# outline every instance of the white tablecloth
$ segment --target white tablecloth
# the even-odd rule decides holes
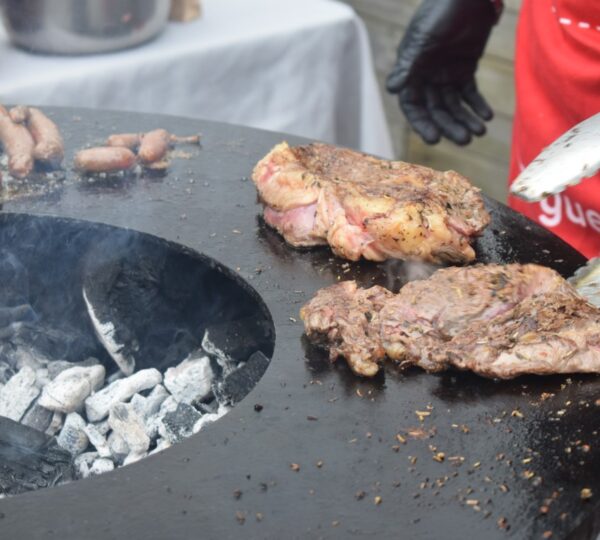
[[[0,36],[0,101],[7,103],[74,106],[171,114],[210,119],[291,133],[359,149],[386,157],[392,157],[390,137],[375,79],[368,38],[362,23],[348,6],[331,0],[204,0],[204,17],[188,24],[170,23],[165,32],[152,42],[130,50],[109,54],[80,57],[41,56],[17,50],[9,44],[3,30]]]

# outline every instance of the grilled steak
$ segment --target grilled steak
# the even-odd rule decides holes
[[[320,291],[301,311],[308,337],[313,338],[317,332],[320,338],[330,343],[328,331],[318,333],[314,322],[328,312],[327,328],[336,328],[343,319],[344,332],[336,334],[334,357],[352,355],[352,364],[356,366],[366,359],[370,370],[352,369],[360,375],[375,374],[384,354],[401,363],[418,365],[428,371],[439,371],[452,366],[473,371],[487,377],[510,378],[527,373],[600,372],[600,310],[588,303],[557,273],[541,266],[512,264],[504,266],[490,265],[439,270],[428,279],[409,283],[396,295],[384,295],[379,292],[376,316],[366,326],[363,312],[353,310],[355,305],[365,305],[361,297],[374,289],[361,290],[352,282],[344,282]],[[377,351],[369,356],[361,356],[362,350]],[[350,344],[345,342],[345,335],[353,336]]]
[[[434,262],[468,262],[476,257],[470,241],[482,232],[490,220],[479,191],[460,175],[452,171],[440,172],[424,167],[399,161],[385,161],[353,151],[324,144],[291,147],[285,142],[276,146],[254,167],[253,178],[265,207],[264,220],[280,232],[292,246],[309,246],[328,244],[337,255],[354,261],[362,257],[377,261],[389,258],[416,259]]]
[[[439,371],[446,368],[446,359],[443,353],[446,343],[478,320],[486,324],[497,316],[509,311],[525,298],[556,290],[572,290],[563,278],[551,269],[532,264],[524,265],[483,265],[461,268],[456,267],[438,270],[429,279],[410,282],[402,288],[394,298],[387,302],[381,313],[381,332],[382,344],[388,356],[394,360],[415,363],[429,371]]]
[[[379,334],[379,324],[378,313],[386,301],[393,297],[392,293],[385,288],[377,286],[367,289],[359,289],[354,281],[347,281],[328,288],[320,290],[310,303],[302,308],[300,314],[305,323],[307,336],[314,342],[328,347],[331,361],[335,360],[340,356],[345,357],[351,369],[358,375],[373,376],[379,371],[379,363],[385,355]]]
[[[557,292],[527,298],[512,310],[488,322],[478,321],[452,339],[444,348],[443,352],[448,364],[461,369],[468,369],[487,377],[510,378],[523,374],[586,373],[600,373],[600,310],[575,294]]]

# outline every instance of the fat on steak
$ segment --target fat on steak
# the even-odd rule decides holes
[[[403,162],[381,160],[355,151],[318,143],[294,147],[284,142],[277,145],[256,165],[252,176],[264,206],[264,220],[281,233],[287,242],[294,246],[309,246],[329,244],[336,255],[351,260],[366,259],[381,261],[391,258],[423,260],[436,263],[447,262],[462,263],[472,261],[476,256],[470,242],[482,232],[490,220],[478,188],[471,185],[467,179],[453,171],[440,172],[424,167]]]
[[[368,305],[360,297],[372,289],[361,289],[353,282],[342,282],[318,292],[316,297],[305,305],[301,311],[308,337],[330,347],[332,343],[328,333],[343,323],[345,332],[335,334],[333,358],[351,355],[350,367],[359,375],[372,376],[377,372],[385,356],[406,365],[417,365],[430,372],[437,372],[452,367],[471,371],[487,377],[508,379],[524,374],[541,374],[583,372],[600,372],[600,310],[587,302],[556,271],[537,265],[485,265],[437,270],[429,279],[410,282],[396,294],[380,295],[375,317],[370,321],[367,332],[359,333],[366,326],[358,313],[352,313],[353,302],[360,306]],[[378,355],[360,356],[366,346],[371,351],[378,351]],[[352,343],[346,343],[344,335],[353,336]],[[318,330],[315,321],[327,321]],[[362,367],[366,359],[368,370]]]

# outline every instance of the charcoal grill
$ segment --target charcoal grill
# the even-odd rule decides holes
[[[187,159],[175,159],[167,176],[102,183],[79,182],[68,175],[64,187],[46,196],[15,200],[4,205],[3,223],[13,218],[51,224],[66,218],[137,230],[157,238],[151,242],[169,241],[217,260],[255,290],[270,313],[275,327],[275,345],[269,369],[251,393],[226,416],[197,435],[165,451],[112,473],[0,501],[0,534],[5,538],[81,538],[182,539],[202,536],[212,538],[346,538],[351,536],[385,538],[539,538],[549,530],[554,538],[593,538],[600,525],[600,449],[597,418],[600,381],[593,376],[529,377],[495,383],[466,373],[448,372],[437,375],[390,369],[371,380],[357,379],[342,362],[332,367],[324,354],[304,341],[298,309],[318,289],[342,279],[357,279],[362,285],[379,284],[398,290],[406,274],[403,263],[359,263],[348,266],[325,249],[293,250],[263,224],[250,175],[254,163],[277,142],[301,143],[299,138],[233,126],[171,117],[53,108],[70,150],[101,141],[109,133],[162,127],[180,134],[202,131],[204,144]],[[487,199],[493,222],[477,244],[479,262],[535,262],[548,265],[569,276],[584,259],[554,236],[497,203]],[[587,486],[595,495],[588,501],[581,500],[580,491]]]

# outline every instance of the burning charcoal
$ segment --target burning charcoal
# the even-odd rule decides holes
[[[156,414],[159,410],[161,405],[170,394],[167,391],[163,386],[158,384],[146,398],[140,394],[136,394],[132,397],[131,402],[137,414],[145,420],[149,417]]]
[[[131,452],[124,460],[123,462],[123,466],[125,466],[136,462],[142,459],[148,455],[148,453],[147,452],[139,453]]]
[[[88,367],[101,364],[99,360],[92,357],[90,357],[85,360],[81,362],[70,362],[62,360],[56,360],[48,363],[47,367],[48,373],[48,377],[52,380],[56,378],[60,373],[68,369],[75,367]]]
[[[206,425],[214,422],[226,414],[230,409],[228,406],[220,405],[216,413],[202,415],[202,417],[197,421],[193,427],[193,433],[196,434]]]
[[[74,468],[78,471],[79,477],[83,478],[87,478],[90,474],[90,468],[93,463],[98,457],[98,452],[85,452],[75,457],[74,462]]]
[[[109,423],[113,431],[124,440],[132,454],[143,454],[147,452],[150,442],[149,438],[145,433],[143,421],[135,412],[132,405],[127,403],[116,403],[111,407],[109,417]]]
[[[170,395],[169,393],[161,383],[153,389],[146,399],[146,415],[148,416],[157,412],[162,404]]]
[[[108,423],[108,419],[104,420],[104,421],[92,424],[95,428],[101,435],[106,436],[110,430],[110,427]]]
[[[23,356],[23,351],[28,351],[27,357],[22,360],[20,365],[29,365],[35,369],[46,366],[49,361],[64,360],[79,362],[83,358],[87,358],[94,355],[98,349],[97,341],[87,329],[71,326],[66,323],[62,324],[60,329],[36,322],[20,322],[12,324],[1,332],[6,334],[3,338],[13,349],[17,353]],[[24,364],[23,361],[36,361],[35,366],[28,363]]]
[[[50,424],[45,431],[46,435],[52,436],[56,435],[61,429],[63,425],[64,421],[64,414],[54,411]]]
[[[269,360],[264,354],[259,351],[254,353],[248,358],[247,362],[243,364],[237,369],[225,377],[221,383],[213,385],[213,391],[219,402],[222,403],[235,404],[242,400],[254,387],[263,375],[269,364]]]
[[[156,447],[148,454],[151,455],[160,452],[167,449],[173,445],[168,441],[169,440],[163,438],[159,438],[157,441]]]
[[[0,392],[0,416],[4,416],[19,422],[29,407],[39,394],[40,390],[35,386],[36,378],[35,371],[29,367],[24,367],[6,383]]]
[[[21,421],[22,424],[42,432],[45,432],[50,426],[53,416],[53,412],[40,405],[38,400],[24,415]]]
[[[89,440],[85,430],[86,424],[82,417],[78,414],[74,412],[67,415],[65,421],[63,428],[57,438],[58,444],[72,455],[75,456],[82,453],[89,446]]]
[[[254,352],[261,349],[270,342],[272,330],[266,321],[254,317],[236,320],[214,325],[206,328],[201,347],[209,354],[214,356],[224,368],[224,373],[227,374],[228,370],[224,366],[234,367],[239,361],[249,357]]]
[[[127,444],[122,437],[113,431],[110,434],[108,438],[108,444],[111,451],[112,457],[119,462],[121,462],[126,458],[129,453],[129,448]]]
[[[46,436],[40,432],[19,424],[7,418],[0,418],[0,488],[4,494],[17,494],[34,489],[53,486],[60,482],[71,480],[74,476],[74,471],[70,455],[64,450],[58,447],[55,439]]]
[[[87,424],[84,429],[87,436],[91,445],[95,447],[100,457],[106,458],[111,456],[111,452],[107,441],[103,434],[101,434],[95,426],[91,424]]]
[[[163,416],[176,410],[178,405],[177,400],[173,396],[169,395],[162,403],[157,413],[147,418],[145,425],[146,432],[151,439],[155,438],[158,434],[160,425],[161,427]]]
[[[141,370],[126,378],[117,380],[111,384],[86,399],[85,403],[88,420],[92,422],[100,421],[106,416],[113,405],[127,400],[140,391],[152,388],[162,382],[162,376],[158,370],[152,368]]]
[[[127,353],[129,347],[118,341],[114,325],[110,320],[106,318],[106,314],[102,314],[98,313],[98,308],[93,306],[88,297],[88,291],[84,288],[83,293],[83,297],[86,304],[87,310],[96,334],[101,343],[122,372],[127,375],[131,375],[134,371],[135,367],[135,359],[132,355]]]
[[[88,396],[101,387],[105,376],[105,369],[101,364],[88,367],[73,367],[58,374],[57,377],[45,386],[39,401],[39,404],[49,409],[65,413],[69,413],[79,409]]]
[[[104,458],[97,458],[93,463],[89,471],[90,475],[97,475],[105,473],[114,470],[114,463],[110,459]]]
[[[165,372],[164,385],[179,402],[189,404],[202,400],[210,393],[213,374],[208,357],[205,356],[197,358],[188,358],[175,367],[170,368]]]
[[[159,430],[160,435],[172,443],[178,442],[187,437],[193,435],[193,428],[197,421],[201,418],[201,414],[193,407],[186,403],[180,402],[175,411],[167,413],[163,418]]]

